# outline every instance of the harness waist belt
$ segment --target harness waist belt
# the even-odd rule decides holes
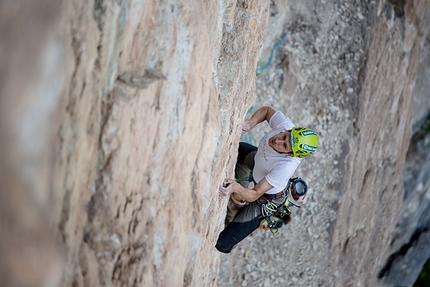
[[[261,196],[261,199],[266,200],[275,200],[280,198],[284,196],[284,192],[282,191],[279,192],[275,194],[266,194],[266,193]]]

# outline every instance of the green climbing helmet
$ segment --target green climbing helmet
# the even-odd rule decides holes
[[[291,145],[294,157],[302,158],[309,155],[314,153],[318,147],[318,137],[312,129],[299,127],[293,127],[291,131],[290,140]]]

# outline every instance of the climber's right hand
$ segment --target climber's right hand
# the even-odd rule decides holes
[[[243,121],[242,126],[242,135],[246,133],[247,132],[252,129],[252,124],[251,120],[248,119],[248,120]]]
[[[219,188],[219,194],[222,196],[229,196],[232,192],[232,184],[234,181],[230,179],[225,179],[223,183]]]

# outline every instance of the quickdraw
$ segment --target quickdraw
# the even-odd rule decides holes
[[[291,214],[291,210],[289,208],[289,200],[287,197],[286,200],[282,205],[278,206],[271,201],[261,205],[261,210],[262,214],[265,218],[263,225],[267,225],[267,226],[270,230],[272,234],[276,234],[278,231],[278,220],[280,220],[284,217]],[[277,219],[274,219],[276,215]]]

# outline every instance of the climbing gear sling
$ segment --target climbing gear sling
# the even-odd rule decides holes
[[[305,190],[302,191],[302,195],[306,195],[307,190],[307,186],[305,182],[300,178],[295,177],[289,180],[287,186],[280,192],[274,195],[269,199],[263,195],[258,201],[261,207],[261,212],[264,218],[263,225],[267,225],[270,230],[275,235],[278,231],[279,227],[278,220],[274,219],[276,217],[280,219],[291,214],[290,206],[295,206],[299,208],[301,207],[290,201],[289,196],[291,186],[294,191],[295,189],[295,183],[300,184]],[[281,204],[277,204],[273,201],[282,197],[286,198]]]
[[[286,216],[291,214],[291,210],[289,208],[289,200],[287,196],[286,195],[285,201],[280,205],[279,206],[274,203],[273,200],[270,200],[265,203],[260,203],[261,208],[261,212],[264,218],[263,225],[267,225],[270,230],[272,234],[276,234],[278,231],[279,227],[278,220],[276,220],[274,216],[279,217],[277,218],[281,219]]]

